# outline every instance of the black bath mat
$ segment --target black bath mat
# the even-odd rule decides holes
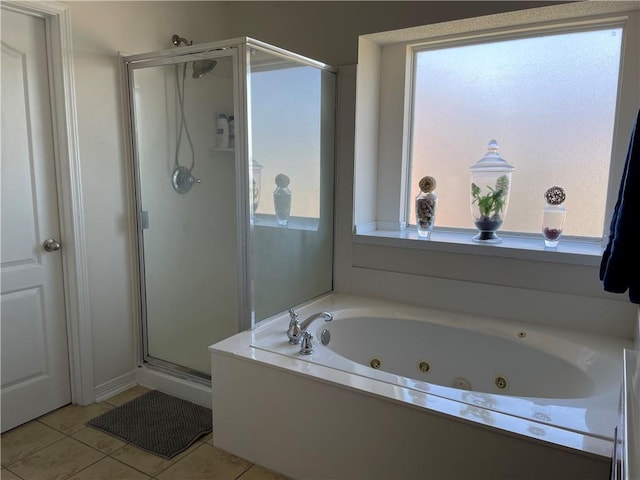
[[[186,449],[200,437],[212,431],[212,413],[210,409],[163,393],[158,391],[152,390],[87,422],[89,426],[96,428],[153,454],[169,459]]]

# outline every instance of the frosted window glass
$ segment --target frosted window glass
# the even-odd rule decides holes
[[[540,233],[544,191],[555,185],[565,188],[567,213],[564,235],[602,237],[620,62],[622,28],[566,33],[415,52],[415,70],[409,212],[411,224],[415,224],[413,201],[418,192],[417,184],[423,175],[433,175],[437,180],[438,208],[435,226],[473,228],[470,210],[470,167],[485,154],[488,141],[495,138],[500,146],[500,154],[516,169],[513,175],[510,205],[501,231]]]

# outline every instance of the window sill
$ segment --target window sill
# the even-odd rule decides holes
[[[491,256],[535,261],[592,266],[599,266],[603,249],[601,243],[596,241],[580,241],[572,239],[562,239],[556,248],[546,248],[541,238],[501,234],[502,244],[481,244],[473,242],[472,238],[476,232],[470,232],[434,230],[429,240],[419,237],[414,229],[396,230],[375,230],[354,234],[354,243],[358,244],[402,248],[409,248],[467,255],[476,255]]]
[[[319,226],[319,218],[305,217],[290,217],[287,226],[278,225],[275,215],[269,214],[262,214],[258,213],[254,217],[252,224],[254,228],[273,228],[285,230],[317,231]]]

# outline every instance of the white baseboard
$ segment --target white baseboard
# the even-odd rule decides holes
[[[212,398],[211,387],[193,382],[187,379],[179,378],[145,366],[141,366],[136,371],[137,383],[143,386],[161,391],[200,405],[211,408],[212,404]]]
[[[139,384],[143,386],[161,391],[209,408],[211,408],[212,401],[211,394],[211,387],[185,379],[173,376],[151,368],[141,366],[134,370],[102,384],[94,388],[95,402],[100,402],[108,398]]]
[[[134,386],[138,383],[137,381],[136,370],[132,370],[132,371],[118,377],[95,387],[94,394],[95,402],[99,402],[128,389]]]

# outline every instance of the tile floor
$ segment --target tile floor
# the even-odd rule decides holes
[[[151,480],[231,479],[246,480],[285,480],[286,477],[214,447],[212,434],[200,439],[184,452],[169,460],[156,456],[85,425],[85,422],[148,391],[145,387],[137,386],[101,402],[82,407],[71,404],[2,434],[0,450],[1,465],[0,476],[2,480],[112,480]]]

